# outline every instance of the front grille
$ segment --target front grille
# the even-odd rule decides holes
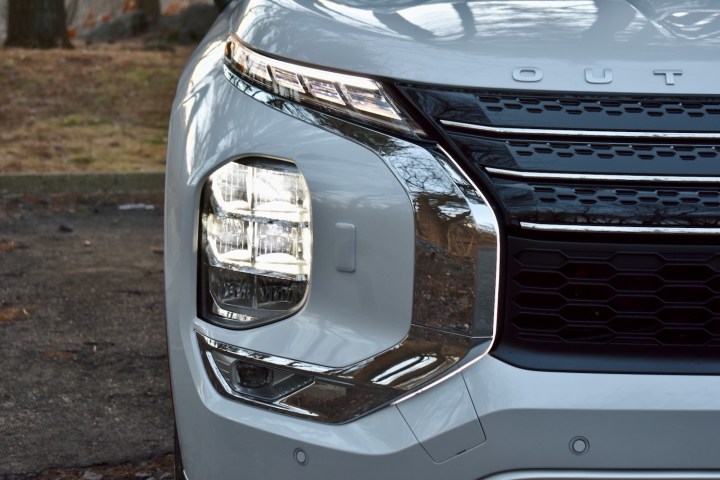
[[[468,166],[467,173],[486,189],[491,189],[505,217],[507,236],[503,239],[505,280],[501,296],[500,331],[493,354],[504,361],[530,369],[597,372],[720,373],[720,236],[706,235],[720,229],[720,97],[577,94],[542,92],[492,92],[400,84],[401,91],[429,118]],[[689,235],[672,234],[677,229],[703,228]],[[469,124],[487,128],[462,127],[457,124]],[[590,233],[599,226],[605,234]],[[607,131],[625,131],[613,137]],[[639,132],[658,132],[657,137]],[[564,230],[561,234],[542,230]]]
[[[640,371],[700,373],[720,373],[720,253],[716,246],[701,246],[619,243],[564,242],[535,240],[513,237],[508,242],[504,334],[496,354],[511,363],[533,368],[608,371]]]

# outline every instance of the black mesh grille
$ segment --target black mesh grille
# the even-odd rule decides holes
[[[720,372],[720,253],[716,246],[597,244],[537,241],[511,237],[508,260],[505,332],[498,354],[512,363],[533,367],[540,356],[544,368],[572,365],[573,356],[581,359],[577,365],[586,370],[637,371],[639,362],[646,363],[641,370],[678,371],[677,362],[670,368],[667,363],[680,359],[696,361],[701,358],[708,363],[702,367],[693,366],[687,372]],[[569,355],[564,360],[557,352]]]
[[[554,141],[506,139],[493,139],[475,135],[453,133],[449,136],[478,168],[491,167],[529,171],[576,173],[681,175],[710,176],[720,174],[720,140],[716,142],[680,143],[597,141]]]
[[[401,90],[431,118],[491,126],[592,130],[617,130],[674,131],[690,132],[717,131],[720,118],[720,98],[716,97],[600,94],[591,95],[553,92],[506,91],[502,92],[406,85],[400,85]]]
[[[478,93],[474,96],[483,109],[499,114],[511,111],[519,111],[540,116],[549,112],[562,112],[568,115],[602,114],[610,117],[626,115],[641,117],[686,116],[695,118],[716,115],[720,116],[720,102],[714,99],[677,98],[657,98],[642,96],[616,96],[596,97],[569,95],[542,95],[495,93],[496,94]]]
[[[652,188],[640,187],[604,188],[584,186],[549,186],[533,185],[533,189],[541,203],[556,203],[567,202],[571,206],[594,205],[608,205],[612,207],[646,205],[679,206],[685,204],[705,208],[715,208],[719,206],[720,192],[716,190],[706,190],[671,188]]]
[[[631,161],[638,160],[651,161],[661,158],[673,158],[687,162],[703,159],[720,159],[720,145],[698,145],[668,144],[664,145],[635,143],[636,144],[598,143],[537,142],[510,140],[506,142],[512,156],[529,157],[541,155],[555,156],[561,158],[568,158],[593,156],[601,160],[608,160],[618,158]]]
[[[508,211],[513,222],[584,225],[606,225],[660,227],[720,227],[720,187],[716,185],[695,186],[628,184],[538,183],[513,179],[493,178],[496,188]]]

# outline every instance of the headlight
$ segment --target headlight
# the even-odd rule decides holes
[[[201,286],[200,316],[212,322],[231,328],[247,328],[283,318],[298,310],[306,297],[309,283],[311,250],[310,197],[304,177],[292,163],[268,159],[250,159],[228,163],[211,174],[203,189],[200,274]]]
[[[227,41],[225,53],[227,66],[243,79],[290,100],[308,105],[320,110],[352,120],[400,132],[406,136],[416,137],[424,135],[419,127],[405,115],[390,97],[381,84],[371,79],[302,66],[271,58],[260,54],[245,46],[237,36],[233,35]]]

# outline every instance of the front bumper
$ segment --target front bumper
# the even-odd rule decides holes
[[[720,389],[711,377],[683,377],[555,373],[536,372],[518,369],[488,356],[456,377],[401,404],[383,409],[345,425],[330,425],[298,419],[240,404],[221,397],[204,377],[197,386],[190,381],[190,369],[198,369],[199,350],[195,344],[187,358],[174,360],[173,367],[175,406],[185,470],[190,479],[215,478],[358,478],[475,479],[506,472],[502,478],[720,478],[720,462],[716,454],[720,417],[716,403]],[[573,453],[571,443],[580,436],[590,446],[584,454]],[[301,449],[305,462],[297,461]],[[468,411],[465,396],[472,401]]]

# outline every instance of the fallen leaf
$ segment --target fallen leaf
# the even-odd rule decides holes
[[[72,352],[61,350],[54,349],[48,348],[41,351],[41,353],[55,360],[60,361],[74,361],[78,358],[77,354]]]
[[[28,248],[27,246],[19,242],[12,240],[2,240],[0,243],[0,251],[10,251],[20,249]]]
[[[0,324],[11,323],[28,316],[27,310],[21,307],[8,306],[6,307],[0,307]]]

